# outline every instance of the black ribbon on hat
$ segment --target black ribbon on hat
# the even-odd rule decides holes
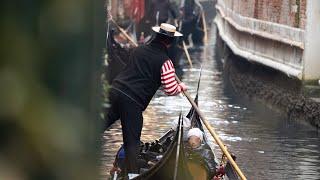
[[[160,27],[159,33],[172,37],[174,37],[175,32],[170,32],[165,30],[161,28]]]

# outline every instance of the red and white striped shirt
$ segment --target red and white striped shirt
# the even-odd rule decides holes
[[[170,96],[175,95],[181,92],[182,89],[178,83],[175,78],[175,69],[173,64],[171,60],[170,59],[166,61],[165,62],[162,66],[161,71],[161,82],[164,89],[165,94],[170,95]]]

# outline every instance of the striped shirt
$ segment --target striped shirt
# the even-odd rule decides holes
[[[165,61],[163,65],[162,64],[161,73],[161,83],[164,89],[165,94],[170,95],[170,96],[175,95],[181,92],[182,89],[178,83],[175,78],[175,69],[173,64],[171,60],[170,59],[166,61]]]

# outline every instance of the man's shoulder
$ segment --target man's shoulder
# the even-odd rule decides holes
[[[144,57],[148,56],[152,56],[153,58],[157,58],[165,60],[168,60],[169,58],[167,53],[163,51],[156,48],[152,47],[149,45],[142,45],[140,46],[139,46],[134,49],[134,53],[137,55],[144,56]]]
[[[131,49],[130,56],[132,57],[136,57],[143,56],[144,52],[143,47],[141,46],[137,46],[139,47],[135,47]]]
[[[139,45],[139,46],[134,48],[132,51],[134,53],[141,53],[142,51],[142,53],[146,51],[148,48],[146,45]]]

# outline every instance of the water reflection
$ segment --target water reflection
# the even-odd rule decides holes
[[[236,154],[239,165],[249,179],[320,179],[320,136],[314,128],[300,123],[287,121],[285,118],[261,105],[246,101],[244,98],[236,96],[233,92],[225,89],[224,84],[222,66],[219,62],[214,60],[214,46],[216,29],[212,28],[211,43],[204,49],[191,52],[194,65],[194,69],[188,69],[188,64],[186,60],[182,62],[184,68],[183,81],[188,85],[190,93],[194,96],[201,65],[202,65],[202,75],[199,96],[199,105],[207,118],[231,151]],[[178,117],[181,110],[185,115],[191,106],[186,99],[182,97],[166,97],[163,93],[159,91],[154,98],[144,114],[144,125],[142,133],[142,141],[152,140],[161,136],[165,131],[169,129],[173,120]],[[115,123],[110,131],[105,132],[104,139],[102,163],[102,174],[107,175],[114,159],[114,156],[122,141],[120,123]],[[221,156],[217,146],[210,136],[211,146],[217,149],[217,157]]]

